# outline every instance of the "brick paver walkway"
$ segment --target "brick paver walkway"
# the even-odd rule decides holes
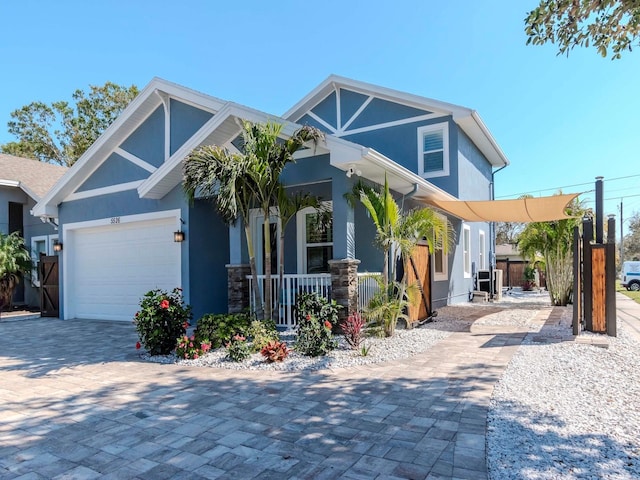
[[[471,332],[456,332],[427,352],[407,360],[360,368],[318,372],[270,373],[160,365],[139,361],[133,347],[136,337],[131,323],[39,319],[0,323],[0,478],[47,479],[138,478],[142,479],[255,478],[361,479],[486,478],[485,428],[491,390],[526,333],[494,327],[471,328]],[[539,321],[544,322],[551,309],[540,310]]]

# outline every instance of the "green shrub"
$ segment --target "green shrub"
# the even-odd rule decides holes
[[[177,341],[175,353],[178,358],[191,359],[196,359],[205,354],[211,349],[211,343],[207,340],[203,340],[202,342],[196,341],[195,336],[188,337],[187,335],[182,335]]]
[[[212,349],[219,348],[229,343],[234,335],[247,336],[252,317],[249,314],[241,313],[235,314],[207,314],[198,320],[196,329],[194,333],[196,341],[210,340]]]
[[[308,315],[302,320],[298,322],[295,346],[295,350],[306,356],[322,356],[326,354],[337,347],[337,343],[332,335],[332,326],[329,320],[321,321],[313,315]]]
[[[185,334],[187,327],[192,316],[190,305],[184,305],[181,288],[175,288],[171,293],[158,289],[147,292],[140,302],[140,309],[136,313],[133,321],[141,343],[151,355],[165,355],[174,350],[177,338]]]
[[[253,351],[257,352],[267,345],[271,342],[278,342],[279,337],[274,320],[262,320],[264,321],[254,320],[251,323],[248,329],[248,335],[252,342]]]
[[[251,346],[247,341],[245,336],[237,334],[235,334],[226,345],[227,349],[227,358],[235,362],[241,362],[245,360],[250,357],[251,353]]]
[[[312,293],[303,293],[296,295],[295,312],[298,323],[302,323],[308,316],[314,317],[322,323],[329,321],[333,328],[338,324],[338,310],[343,307],[337,304],[334,300],[330,301],[314,292]]]

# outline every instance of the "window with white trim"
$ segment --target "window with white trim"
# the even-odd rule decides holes
[[[328,261],[333,258],[333,236],[331,202],[327,202],[324,204],[326,211],[320,212],[312,207],[306,208],[297,213],[296,221],[297,225],[298,247],[298,273],[307,273],[311,274],[320,273],[329,273],[329,267]]]
[[[422,177],[429,178],[449,175],[449,154],[448,123],[439,123],[418,128],[418,169],[419,173]]]
[[[463,229],[463,254],[464,278],[470,278],[472,273],[471,270],[471,234],[470,227],[464,224]]]
[[[448,280],[448,256],[445,252],[443,243],[443,239],[436,237],[434,240],[434,251],[432,257],[434,268],[434,281],[439,281]],[[446,217],[442,216],[441,217],[446,221]]]
[[[55,255],[53,248],[54,243],[56,243],[58,239],[58,234],[48,235],[35,236],[31,238],[31,257],[34,267],[31,274],[31,284],[39,288],[40,284],[38,274],[39,270],[38,265],[41,255]]]
[[[478,265],[479,265],[478,269],[484,270],[487,268],[486,261],[486,253],[485,232],[481,230],[479,232],[479,261]]]

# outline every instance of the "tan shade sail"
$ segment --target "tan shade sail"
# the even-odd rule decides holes
[[[563,194],[544,197],[504,200],[482,201],[451,201],[427,200],[430,204],[465,221],[490,222],[543,222],[571,218],[564,213],[567,205],[580,194]]]

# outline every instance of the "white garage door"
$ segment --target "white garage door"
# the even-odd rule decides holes
[[[66,258],[64,277],[65,318],[75,318],[121,320],[131,321],[138,308],[141,297],[151,289],[158,288],[169,291],[181,285],[181,244],[173,241],[173,233],[176,229],[176,218],[161,219],[70,230],[66,233],[64,254]]]

